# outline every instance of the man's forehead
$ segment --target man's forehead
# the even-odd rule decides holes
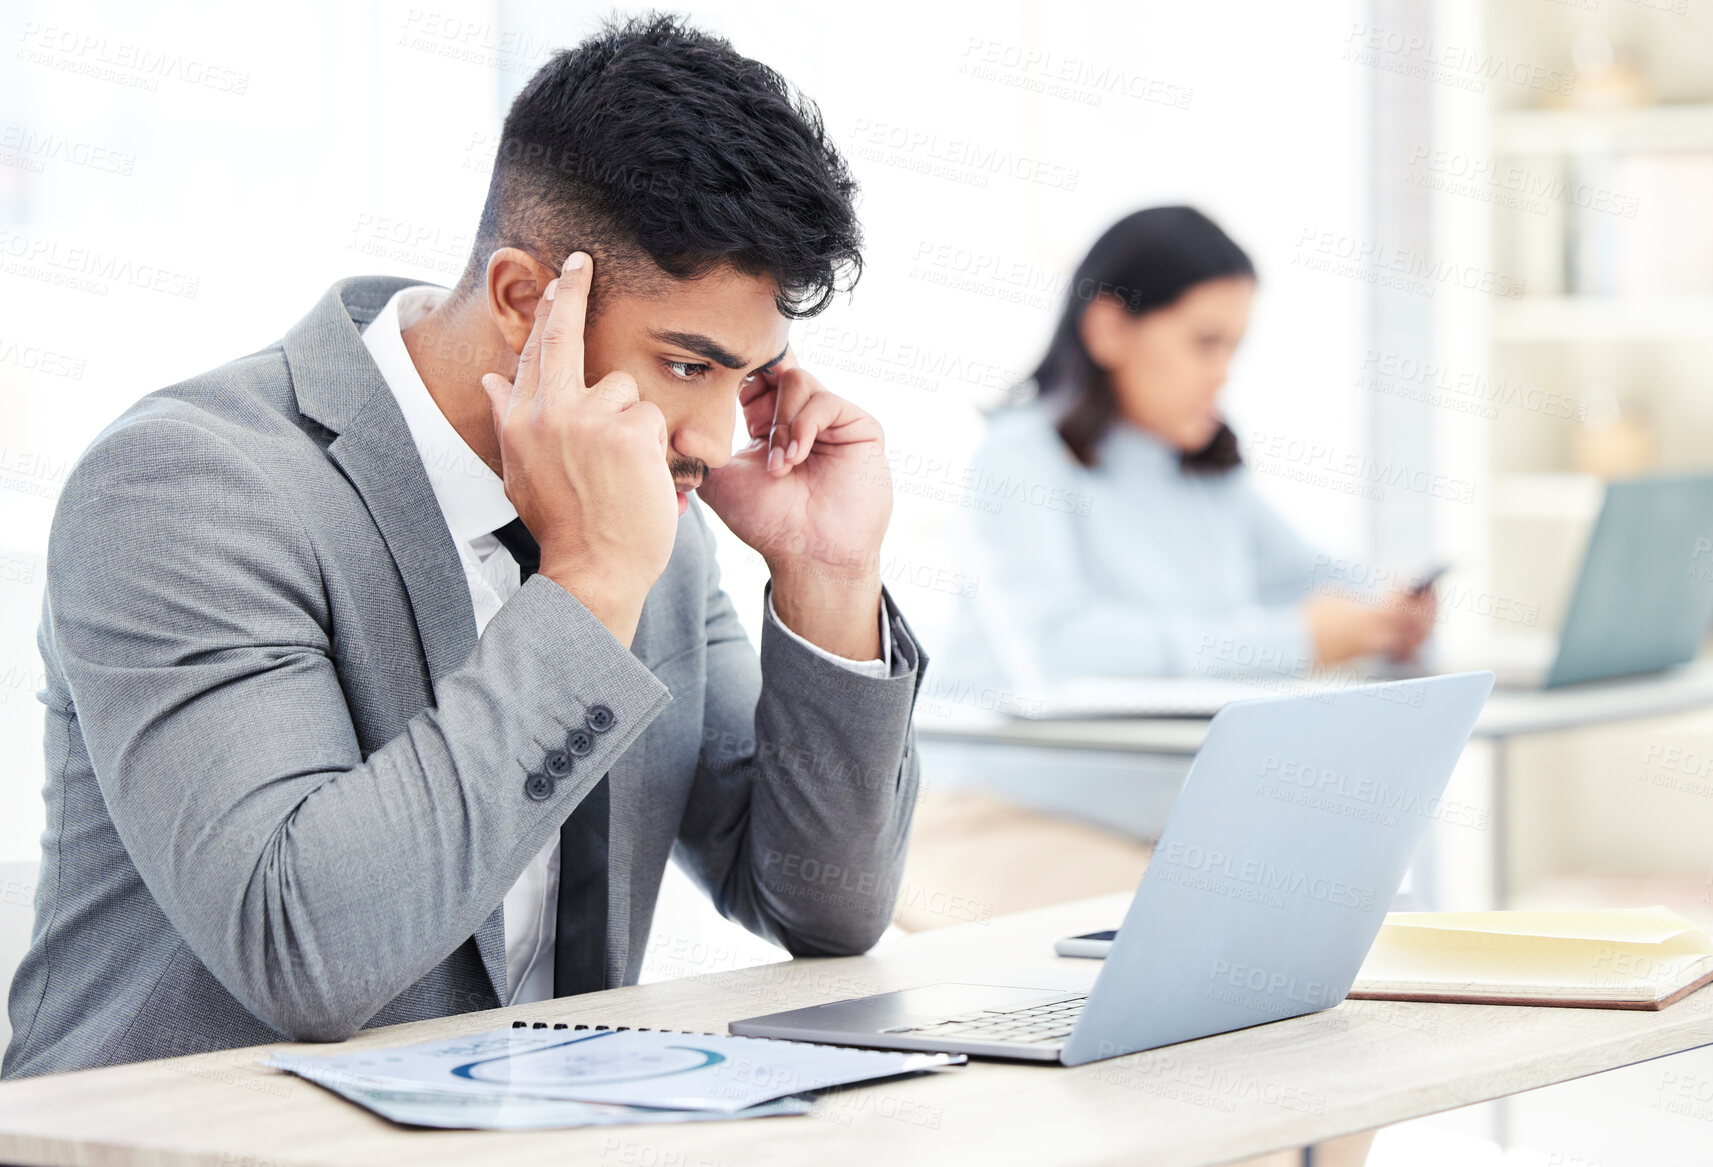
[[[787,347],[790,321],[778,311],[774,281],[723,270],[689,280],[671,279],[647,293],[612,296],[605,310],[615,322],[640,333],[649,342],[685,350],[726,368],[747,371],[773,363]]]

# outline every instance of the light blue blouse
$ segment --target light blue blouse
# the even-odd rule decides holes
[[[1175,449],[1130,424],[1116,423],[1100,444],[1098,466],[1088,469],[1076,462],[1055,430],[1056,405],[1038,400],[994,415],[968,474],[972,499],[962,545],[976,581],[955,619],[944,657],[949,674],[982,684],[1002,683],[1026,691],[1074,676],[1228,674],[1256,671],[1301,674],[1312,663],[1312,647],[1300,605],[1325,561],[1257,493],[1246,468],[1210,475],[1183,473]]]

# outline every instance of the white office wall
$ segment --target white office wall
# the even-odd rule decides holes
[[[832,387],[878,414],[897,453],[899,497],[887,554],[894,589],[929,642],[951,614],[946,537],[960,509],[925,494],[956,475],[979,437],[979,405],[1032,364],[1058,310],[1063,281],[1090,241],[1117,215],[1155,202],[1190,201],[1209,211],[1255,256],[1264,289],[1227,397],[1239,433],[1278,433],[1351,455],[1363,452],[1364,282],[1302,266],[1324,234],[1363,238],[1368,68],[1345,58],[1363,5],[1186,4],[740,4],[684,9],[809,91],[862,182],[869,269],[855,296],[794,330],[802,357]],[[288,7],[22,0],[0,19],[0,565],[0,859],[33,859],[42,822],[39,662],[34,645],[44,551],[57,483],[92,434],[140,394],[269,344],[342,275],[390,271],[450,283],[470,242],[503,105],[551,49],[589,32],[610,5],[523,0],[360,4],[315,0]],[[1286,461],[1260,480],[1304,532],[1339,553],[1363,553],[1364,500],[1339,488],[1290,480]],[[731,547],[727,575],[752,626],[758,613],[758,565]]]

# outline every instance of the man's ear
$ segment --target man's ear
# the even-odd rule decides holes
[[[486,273],[486,303],[491,318],[514,354],[521,353],[532,327],[538,301],[547,284],[559,274],[519,248],[507,247],[495,251],[489,258]]]

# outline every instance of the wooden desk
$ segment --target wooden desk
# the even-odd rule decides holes
[[[445,1132],[398,1128],[301,1080],[257,1066],[263,1047],[0,1083],[0,1163],[240,1167],[367,1164],[646,1167],[759,1167],[808,1164],[1211,1164],[1414,1118],[1713,1043],[1713,990],[1704,990],[1660,1013],[1355,1002],[1322,1013],[1072,1069],[991,1062],[824,1096],[813,1116],[728,1123],[605,1128],[533,1133]],[[1003,982],[1014,972],[1051,987],[1087,983],[1097,966],[1051,956],[1053,938],[1114,923],[1127,897],[1113,896],[905,937],[866,957],[784,963],[368,1032],[349,1045],[377,1046],[478,1031],[523,1018],[709,1030],[732,1018],[946,979]]]
[[[1494,689],[1472,731],[1473,739],[1503,741],[1515,737],[1672,714],[1713,706],[1713,662],[1702,662],[1666,673],[1538,691]],[[1200,748],[1208,726],[1207,718],[1113,718],[1078,720],[1029,720],[964,708],[951,716],[918,718],[918,736],[924,740],[1000,746],[1026,746],[1161,755],[1192,756]]]

